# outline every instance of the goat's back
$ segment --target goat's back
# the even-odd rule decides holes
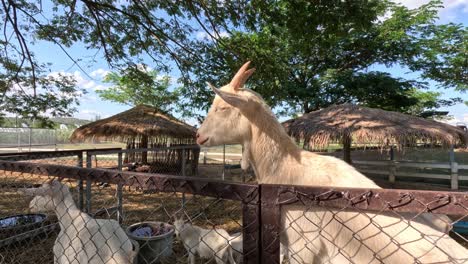
[[[286,229],[285,236],[281,238],[283,246],[288,244],[290,263],[415,263],[468,263],[468,250],[447,235],[427,225],[424,219],[419,219],[410,222],[398,216],[389,213],[379,214],[367,212],[341,211],[335,209],[320,207],[282,206],[282,226]]]
[[[88,263],[92,264],[115,263],[131,264],[135,255],[131,241],[126,234],[117,221],[105,219],[94,219],[83,213],[78,218],[74,220],[70,226],[66,227],[57,239],[54,248],[54,252],[57,257],[57,263]]]

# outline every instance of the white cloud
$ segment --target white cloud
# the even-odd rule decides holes
[[[58,71],[60,72],[53,72],[48,75],[51,76],[57,76],[60,74],[68,76],[72,76],[76,81],[76,86],[83,89],[90,91],[103,90],[107,89],[110,86],[102,84],[97,81],[89,79],[82,75],[83,74],[79,71],[69,72],[62,71]],[[93,71],[90,75],[94,77],[99,76],[103,74],[105,75],[105,71],[95,70],[97,71]]]
[[[96,110],[90,109],[85,109],[81,110],[77,113],[74,116],[77,118],[89,120],[93,120],[97,117],[103,118],[108,115],[105,115],[101,112]]]
[[[90,73],[90,76],[94,77],[98,77],[103,78],[109,73],[111,72],[109,70],[105,70],[105,69],[100,68],[96,70],[95,70]]]
[[[207,32],[203,31],[198,31],[195,36],[197,40],[208,40],[217,39],[221,37],[229,37],[229,35],[228,33],[224,31],[220,32],[217,33],[213,31],[208,34]]]
[[[453,21],[457,19],[457,12],[461,12],[463,14],[468,14],[468,0],[444,0],[442,4],[445,7],[439,10],[439,17],[443,20],[448,22]],[[417,8],[422,5],[426,4],[431,0],[393,0],[394,2],[399,3],[411,9]]]
[[[461,114],[453,116],[454,117],[448,120],[444,120],[441,122],[446,123],[453,125],[455,125],[461,123],[465,123],[463,124],[468,125],[468,113],[464,113],[466,114]]]
[[[148,65],[139,63],[140,64],[136,64],[137,69],[140,71],[149,72],[153,70],[153,68]]]

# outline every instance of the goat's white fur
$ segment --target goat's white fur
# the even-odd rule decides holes
[[[302,206],[283,206],[281,212],[281,222],[283,231],[280,238],[283,253],[287,253],[291,263],[412,263],[416,261],[420,263],[468,263],[468,251],[445,233],[450,219],[445,216],[429,215],[416,216],[409,214],[403,214],[360,212],[319,207],[306,208]],[[319,155],[299,149],[289,136],[261,97],[253,91],[243,88],[246,78],[242,77],[248,66],[247,62],[239,71],[230,83],[220,89],[210,86],[217,95],[207,116],[197,133],[197,141],[200,145],[209,146],[225,144],[244,144],[244,159],[248,159],[255,170],[258,182],[264,184],[302,185],[331,187],[380,188],[374,182],[343,161],[333,157]],[[436,218],[441,220],[437,223],[431,222]]]
[[[29,206],[29,212],[32,213],[46,213],[53,212],[54,208],[52,200],[48,197],[37,195],[30,201]]]
[[[45,211],[53,209],[59,219],[60,231],[58,235],[53,248],[54,256],[54,263],[61,264],[82,264],[86,263],[93,264],[118,264],[133,263],[136,257],[138,249],[138,245],[133,243],[126,234],[117,221],[109,219],[94,219],[87,214],[80,211],[77,207],[67,186],[58,181],[53,181],[50,183],[45,183],[41,187],[25,189],[20,191],[30,196],[36,196],[30,204],[30,210],[38,212]]]
[[[229,239],[229,244],[231,248],[232,253],[234,260],[238,263],[240,263],[242,259],[243,253],[243,237],[242,233],[234,233],[236,234],[231,235]]]
[[[232,254],[231,247],[229,243],[230,235],[223,229],[218,228],[206,229],[187,223],[183,219],[178,219],[174,222],[175,232],[176,236],[181,240],[188,254],[188,264],[195,264],[195,255],[198,254],[200,258],[215,259],[216,263],[220,264],[229,262],[235,264]]]

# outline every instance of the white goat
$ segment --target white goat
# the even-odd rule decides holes
[[[437,226],[429,221],[435,217],[427,215],[417,216],[404,213],[406,220],[393,213],[384,213],[360,212],[320,207],[307,208],[295,205],[281,207],[281,252],[288,254],[290,263],[432,263],[468,263],[468,250],[444,233],[446,225]],[[244,148],[241,168],[246,169],[249,165],[253,165],[259,184],[275,184],[359,188],[380,188],[376,184],[343,161],[333,157],[319,155],[301,150],[290,138],[260,95],[248,89],[243,88],[245,82],[256,69],[248,69],[249,62],[242,66],[231,82],[220,89],[208,84],[217,95],[206,118],[197,133],[197,143],[204,146],[211,146],[225,144],[242,144]],[[444,215],[445,222],[451,221]]]
[[[230,236],[229,240],[229,244],[231,248],[232,253],[234,260],[238,263],[240,263],[242,259],[243,253],[243,237],[242,233],[238,232],[240,233],[236,233]]]
[[[48,197],[47,198],[43,196],[39,195],[37,195],[30,201],[29,206],[29,212],[32,213],[45,213],[54,212],[55,208],[54,208],[52,200]]]
[[[67,186],[56,180],[49,183],[45,183],[40,187],[19,190],[28,196],[36,196],[37,199],[32,199],[40,202],[32,204],[32,211],[42,211],[47,210],[53,207],[58,219],[61,230],[58,235],[53,248],[54,256],[54,263],[61,264],[105,264],[118,264],[133,263],[136,258],[138,249],[138,245],[130,240],[117,221],[108,219],[94,219],[87,214],[80,211],[77,207]]]
[[[192,225],[191,223],[186,223],[183,219],[178,219],[174,221],[175,232],[176,236],[181,240],[188,253],[188,264],[195,264],[195,254],[198,254],[200,258],[215,259],[216,263],[220,264],[229,262],[235,264],[229,242],[230,236],[224,229],[204,229],[200,227]]]

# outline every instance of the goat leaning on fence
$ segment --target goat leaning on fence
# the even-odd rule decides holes
[[[418,216],[409,214],[358,212],[351,210],[340,210],[321,207],[285,206],[281,207],[281,219],[282,231],[280,235],[282,254],[287,255],[291,263],[416,263],[463,263],[468,262],[468,250],[459,244],[443,232],[451,221],[446,216],[422,215]],[[226,144],[243,144],[242,168],[246,169],[251,164],[255,171],[259,183],[314,186],[361,188],[380,188],[374,182],[343,161],[333,157],[319,155],[299,149],[289,136],[259,94],[242,87],[255,69],[248,69],[249,62],[242,66],[231,82],[220,89],[208,84],[217,95],[206,118],[197,133],[197,143],[204,146],[210,146]],[[430,221],[435,218],[441,219],[442,224],[437,226]]]
[[[65,264],[83,264],[92,263],[96,264],[113,263],[118,264],[125,263],[129,264],[134,263],[138,250],[138,244],[130,240],[117,221],[109,219],[95,219],[78,209],[67,186],[56,180],[44,184],[38,188],[31,188],[19,190],[24,194],[35,197],[32,201],[38,201],[38,203],[30,203],[30,211],[37,212],[46,211],[53,209],[59,220],[60,231],[58,235],[53,248],[54,256],[54,263]]]

